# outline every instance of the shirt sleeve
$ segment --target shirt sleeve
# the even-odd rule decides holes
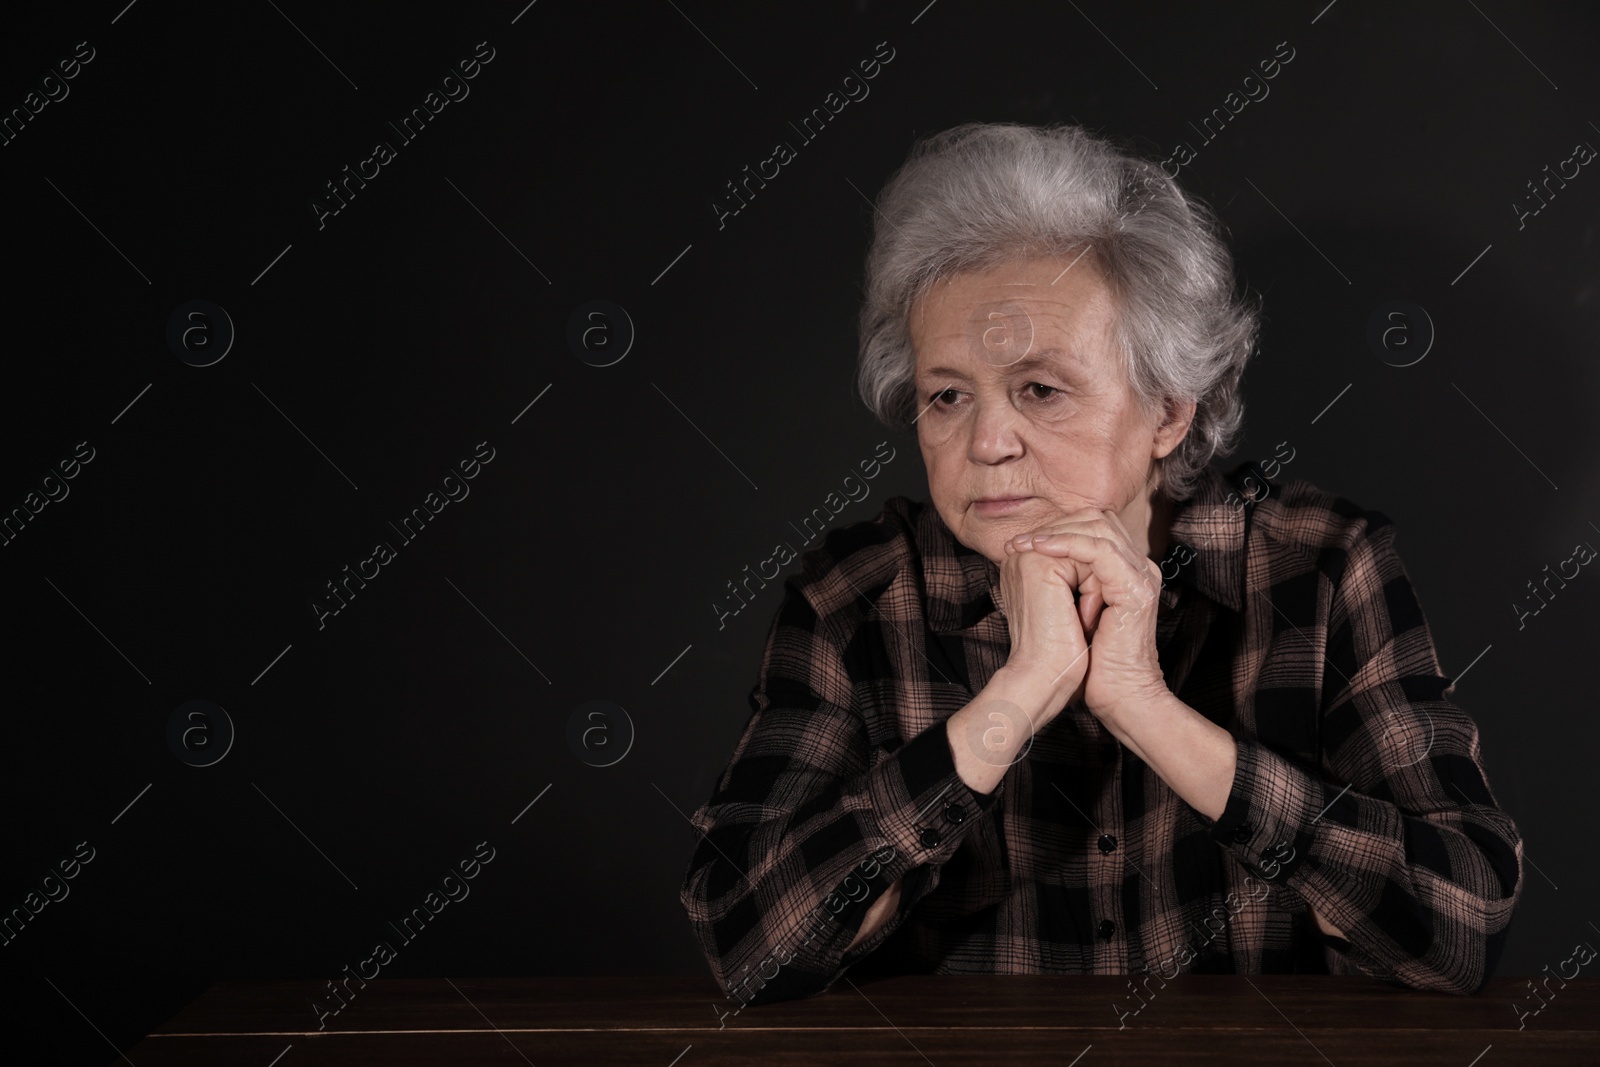
[[[1322,659],[1321,775],[1283,757],[1236,729],[1237,769],[1225,810],[1210,828],[1211,836],[1258,876],[1285,884],[1345,936],[1319,935],[1331,973],[1360,973],[1406,987],[1466,994],[1481,991],[1496,966],[1522,883],[1522,840],[1513,820],[1499,808],[1488,786],[1474,721],[1445,697],[1452,684],[1442,674],[1423,613],[1393,545],[1394,528],[1380,513],[1368,512],[1348,549],[1343,575],[1336,579]]]
[[[818,612],[801,577],[788,578],[750,700],[754,711],[710,799],[690,816],[699,838],[679,894],[716,981],[743,1005],[804,997],[826,990],[854,963],[885,941],[920,897],[937,883],[936,873],[999,794],[975,794],[956,773],[943,719],[897,747],[871,745],[836,623]],[[903,882],[898,909],[879,930],[845,953],[872,903],[898,879],[915,871]],[[893,626],[857,613],[861,627]]]

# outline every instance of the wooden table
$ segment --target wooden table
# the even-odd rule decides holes
[[[378,979],[370,982],[319,1032],[309,999],[327,991],[322,981],[221,981],[127,1053],[138,1067],[221,1063],[258,1067],[307,1067],[314,1064],[477,1065],[702,1067],[709,1064],[930,1064],[941,1067],[1002,1063],[1092,1067],[1119,1064],[1426,1065],[1481,1067],[1600,1064],[1600,977],[1575,977],[1520,1029],[1512,1004],[1532,1004],[1524,978],[1497,978],[1475,998],[1407,991],[1358,977],[1182,975],[1147,997],[1144,1009],[1121,1020],[1112,1005],[1136,1006],[1124,978],[1097,976],[906,976],[851,979],[848,975],[824,995],[755,1008],[719,1020],[715,1005],[734,1007],[708,977]]]

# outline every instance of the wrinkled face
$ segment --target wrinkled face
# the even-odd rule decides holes
[[[1162,426],[1162,411],[1144,411],[1121,372],[1112,334],[1116,301],[1091,257],[1016,259],[993,269],[957,275],[939,284],[913,308],[911,331],[915,352],[919,417],[915,421],[933,502],[947,526],[962,543],[1000,564],[1007,538],[1042,527],[1086,506],[1117,511],[1141,551],[1148,553],[1155,460],[1174,449],[1189,425],[1186,417]]]

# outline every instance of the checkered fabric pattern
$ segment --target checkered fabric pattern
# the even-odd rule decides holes
[[[878,518],[831,531],[786,582],[751,698],[753,712],[711,797],[691,815],[698,837],[679,895],[715,977],[731,996],[755,1004],[816,994],[851,973],[1352,973],[1415,988],[1471,994],[1493,973],[1522,883],[1522,838],[1488,787],[1474,720],[1452,703],[1420,605],[1399,559],[1389,518],[1296,480],[1280,485],[1248,463],[1225,474],[1213,467],[1173,514],[1156,630],[1161,662],[1172,693],[1235,737],[1238,765],[1225,810],[1216,821],[1196,812],[1080,705],[1067,708],[1038,733],[992,794],[975,793],[956,775],[943,720],[969,703],[1006,659],[1010,647],[996,564],[955,540],[933,506],[894,496]],[[900,879],[899,907],[882,928],[846,953],[871,904]],[[1346,937],[1323,935],[1307,910],[1312,905]]]

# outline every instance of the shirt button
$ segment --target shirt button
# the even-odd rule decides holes
[[[1103,834],[1098,839],[1098,846],[1102,853],[1109,853],[1115,850],[1117,843],[1116,839],[1113,835]]]
[[[1113,921],[1107,919],[1102,921],[1099,927],[1099,934],[1104,939],[1111,939],[1115,930],[1115,925]]]
[[[942,836],[936,827],[927,827],[922,830],[920,834],[920,841],[924,848],[928,849],[932,849],[938,846],[942,840]]]
[[[1233,835],[1235,842],[1242,844],[1248,842],[1254,833],[1254,827],[1247,823],[1245,823],[1236,828]]]
[[[953,824],[958,825],[963,822],[967,814],[962,806],[958,804],[952,804],[944,812],[946,818]]]

